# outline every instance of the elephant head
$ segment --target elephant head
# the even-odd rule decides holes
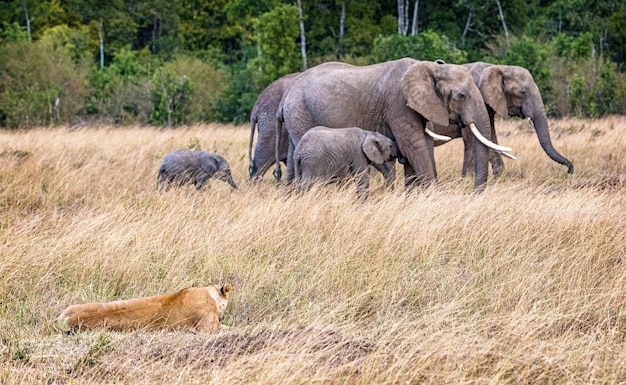
[[[402,90],[408,106],[419,114],[426,120],[442,126],[455,125],[459,127],[468,126],[479,140],[475,141],[476,158],[475,169],[475,190],[481,191],[486,183],[488,162],[486,145],[495,145],[486,138],[491,136],[490,131],[490,120],[481,94],[468,70],[462,66],[428,62],[417,62],[404,73],[401,80]],[[502,151],[510,151],[511,148],[494,146]]]
[[[397,158],[398,154],[397,146],[394,141],[381,134],[375,133],[367,133],[361,147],[367,158],[375,165],[379,165]]]
[[[211,161],[215,163],[216,170],[213,176],[217,179],[225,182],[229,184],[232,188],[237,189],[238,187],[233,178],[230,167],[227,161],[222,157],[218,155],[214,155],[212,159],[207,158],[206,162],[201,162],[204,168],[209,168],[205,171],[209,171],[214,167],[206,167]]]
[[[514,116],[525,118],[529,118],[536,132],[540,143],[543,149],[549,157],[558,163],[565,165],[568,169],[568,173],[573,173],[573,163],[563,156],[553,147],[550,136],[546,112],[539,89],[529,71],[521,66],[492,65],[487,63],[477,62],[468,66],[478,85],[485,102],[489,108],[501,117]]]

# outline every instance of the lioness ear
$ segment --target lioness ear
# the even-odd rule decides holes
[[[228,297],[228,293],[232,290],[232,286],[230,284],[226,284],[221,288],[221,292],[222,296],[227,297]]]

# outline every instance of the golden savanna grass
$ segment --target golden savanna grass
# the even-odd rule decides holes
[[[211,125],[168,130],[139,127],[0,131],[0,383],[250,384],[491,383],[624,383],[626,374],[626,117],[610,117],[593,121],[561,120],[551,122],[554,146],[575,164],[573,176],[543,153],[528,123],[519,120],[499,121],[500,143],[513,147],[517,161],[505,160],[506,172],[480,195],[471,194],[473,178],[461,178],[462,142],[458,140],[435,149],[440,180],[436,188],[405,194],[399,168],[396,190],[384,192],[380,175],[374,175],[368,202],[358,202],[353,184],[343,188],[319,187],[301,196],[288,194],[267,175],[258,185],[247,185],[247,127]],[[215,334],[140,331],[125,333],[96,331],[66,336],[55,319],[70,304],[133,298],[174,292],[186,286],[230,282],[234,287],[224,321],[231,329]],[[193,187],[157,192],[157,170],[164,155],[176,148],[198,148],[222,154],[229,162],[240,190],[232,190],[226,183],[211,180],[209,189],[197,192]]]

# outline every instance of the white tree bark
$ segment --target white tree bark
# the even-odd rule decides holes
[[[305,32],[303,18],[303,13],[302,9],[301,0],[297,0],[297,4],[299,15],[299,20],[301,43],[301,53],[303,60],[303,65],[302,67],[304,71],[308,68],[306,50],[306,45]]]
[[[510,45],[510,43],[508,29],[506,24],[505,21],[500,0],[496,0],[496,1],[499,11],[500,16],[505,34],[505,36],[507,44],[507,49]]]
[[[402,35],[406,36],[408,32],[408,27],[409,19],[408,21],[409,0],[398,0],[398,33]]]
[[[104,69],[104,52],[103,31],[103,22],[101,19],[98,26],[98,34],[100,46],[100,70]]]
[[[465,41],[467,33],[471,27],[472,25],[471,21],[474,15],[474,6],[472,5],[466,5],[466,6],[469,10],[468,18],[467,18],[464,30],[462,36],[462,45],[464,48],[465,44]]]
[[[419,0],[415,0],[413,12],[412,26],[411,33],[412,36],[417,36],[419,32],[418,25],[418,14]]]
[[[31,19],[28,12],[28,8],[27,5],[25,1],[23,1],[22,4],[24,9],[26,21],[27,33],[28,42],[31,42]]]
[[[345,26],[346,8],[345,0],[342,3],[340,19],[339,36],[339,55],[343,57],[344,51],[344,30]]]

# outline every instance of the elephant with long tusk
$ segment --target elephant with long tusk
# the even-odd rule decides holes
[[[497,144],[497,137],[494,123],[495,115],[503,117],[511,116],[527,118],[537,134],[538,139],[543,150],[552,160],[567,167],[568,173],[572,173],[574,168],[572,162],[559,153],[554,147],[551,141],[546,112],[539,89],[529,71],[522,67],[517,66],[497,65],[481,62],[463,64],[469,70],[484,99],[489,114],[491,125],[491,140]],[[462,173],[463,177],[471,170],[474,163],[474,137],[480,139],[472,129],[473,135],[458,127],[446,127],[434,124],[428,124],[437,135],[453,138],[463,137],[465,147]],[[502,156],[513,158],[504,148],[489,146],[494,151],[489,151],[489,160],[495,177],[500,176],[504,168]],[[442,144],[446,141],[436,137],[435,146]]]
[[[406,159],[404,163],[405,185],[409,187],[416,185],[427,187],[436,181],[436,169],[434,160],[433,139],[425,133],[426,121],[432,121],[440,125],[447,125],[453,122],[460,125],[474,124],[483,137],[491,137],[489,116],[482,97],[467,68],[406,58],[398,60],[366,66],[356,66],[335,62],[325,63],[309,69],[296,77],[282,99],[277,115],[279,123],[277,133],[284,126],[289,136],[289,148],[287,162],[287,183],[294,181],[293,152],[304,133],[315,126],[340,127],[360,127],[366,130],[380,132],[396,141],[401,156]],[[474,190],[479,193],[485,189],[488,175],[488,152],[483,141],[475,141],[475,177]],[[278,158],[274,174],[278,180],[282,174]]]

